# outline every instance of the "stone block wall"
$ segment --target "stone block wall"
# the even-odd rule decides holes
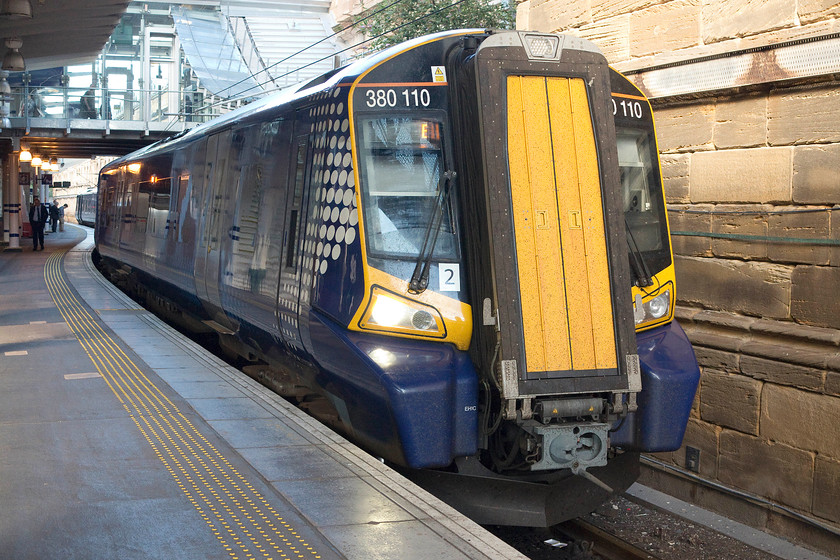
[[[694,344],[703,375],[683,445],[700,449],[699,476],[766,498],[840,528],[840,284],[840,82],[835,71],[791,81],[768,71],[776,62],[771,55],[756,60],[743,86],[652,98],[676,261],[678,318]],[[574,34],[596,42],[613,66],[644,87],[647,74],[666,64],[712,59],[731,61],[726,55],[802,39],[824,40],[840,31],[840,2],[832,0],[526,0],[518,4],[518,28]],[[685,448],[658,457],[685,468]]]
[[[804,326],[789,322],[682,306],[678,311],[678,318],[693,342],[702,377],[682,449],[672,453],[660,454],[658,458],[686,468],[685,446],[700,450],[699,475],[766,498],[829,522],[840,525],[840,509],[830,497],[837,497],[840,490],[840,442],[836,428],[840,421],[840,330]]]

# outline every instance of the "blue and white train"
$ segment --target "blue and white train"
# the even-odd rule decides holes
[[[674,319],[675,277],[651,108],[644,95],[614,71],[593,44],[567,35],[463,29],[419,38],[353,63],[296,88],[270,96],[181,135],[116,160],[100,171],[95,253],[102,270],[150,306],[189,330],[216,334],[223,348],[252,364],[244,369],[333,425],[357,444],[405,471],[481,523],[546,526],[587,512],[638,477],[639,452],[679,449],[699,377],[692,347]]]

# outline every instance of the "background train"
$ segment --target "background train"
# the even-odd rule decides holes
[[[643,94],[612,70],[591,42],[561,35],[462,29],[413,40],[237,110],[217,120],[114,161],[100,171],[95,256],[102,271],[151,308],[191,331],[215,334],[226,351],[251,364],[244,370],[301,404],[361,446],[399,468],[481,523],[546,526],[587,512],[638,477],[638,452],[672,450],[680,445],[700,374],[690,344],[674,319],[675,279],[651,110]]]
[[[77,195],[76,200],[75,218],[78,223],[90,227],[95,227],[96,213],[97,209],[96,204],[96,199],[97,195],[94,191],[93,193],[86,193]]]

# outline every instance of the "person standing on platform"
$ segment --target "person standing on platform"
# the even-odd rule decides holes
[[[84,93],[80,99],[81,110],[80,117],[87,119],[97,119],[97,112],[95,106],[95,92],[94,90],[95,86],[91,83],[91,87]]]
[[[49,209],[49,215],[52,233],[56,233],[59,219],[59,210],[54,200]]]
[[[66,203],[64,204],[58,208],[59,216],[59,230],[60,232],[64,232],[65,215],[65,209],[69,206]]]
[[[41,203],[39,198],[35,197],[29,211],[29,219],[32,232],[33,246],[33,250],[37,251],[40,242],[40,250],[44,250],[44,229],[48,216],[48,211]]]

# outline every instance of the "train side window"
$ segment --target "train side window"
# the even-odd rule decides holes
[[[179,243],[183,242],[184,231],[185,227],[185,221],[190,212],[189,208],[192,191],[192,182],[191,175],[182,175],[178,177],[177,195],[177,203],[170,216],[170,229],[172,237]]]
[[[149,196],[148,217],[148,231],[153,237],[162,238],[166,237],[171,198],[170,191],[171,180],[168,178],[155,180],[151,187]]]
[[[131,224],[132,216],[133,212],[132,211],[133,191],[136,183],[131,180],[126,180],[124,190],[122,194],[121,213],[121,219],[122,225],[128,234],[132,231]]]
[[[180,205],[182,201],[181,197],[183,184],[182,185],[183,177],[177,176],[171,183],[171,189],[170,193],[171,199],[170,204],[170,208],[167,219],[166,238],[175,238],[176,234],[178,219]]]
[[[231,191],[223,187],[229,175],[229,167],[238,164],[239,148],[232,140],[230,131],[224,131],[211,137],[207,145],[206,162],[205,188],[206,192],[205,206],[202,210],[202,245],[212,250],[219,250],[221,219],[220,214],[226,210]]]
[[[114,172],[116,173],[110,174],[102,178],[99,190],[102,197],[101,207],[103,208],[103,212],[97,212],[98,220],[103,227],[108,227],[114,222],[117,191],[117,174],[119,171]]]
[[[109,206],[110,220],[110,224],[115,234],[117,235],[122,226],[123,200],[126,180],[125,179],[125,173],[121,171],[117,176],[116,185],[113,194],[113,201]]]
[[[295,265],[296,246],[299,221],[299,216],[305,176],[305,171],[306,139],[299,141],[297,152],[295,172],[294,187],[288,230],[285,264],[286,268],[293,268]]]

